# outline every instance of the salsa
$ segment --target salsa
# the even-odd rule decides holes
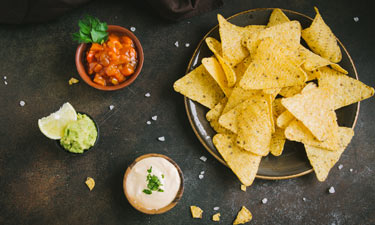
[[[109,36],[107,41],[103,44],[93,43],[88,51],[86,56],[87,64],[87,70],[89,75],[91,75],[94,82],[100,85],[105,86],[117,85],[122,82],[126,80],[127,77],[133,74],[137,65],[137,53],[135,49],[134,44],[131,38],[126,35],[122,36],[112,33]]]

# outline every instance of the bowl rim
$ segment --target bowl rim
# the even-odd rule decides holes
[[[179,201],[182,197],[184,190],[184,177],[182,171],[178,165],[177,163],[167,156],[162,154],[154,153],[148,153],[150,154],[145,154],[138,157],[130,164],[126,170],[126,171],[123,178],[123,190],[127,200],[135,209],[143,213],[151,215],[164,213],[170,210],[175,206],[176,206]],[[159,209],[151,209],[151,210],[143,208],[142,206],[138,205],[132,201],[127,191],[126,184],[126,180],[131,170],[137,162],[150,157],[158,157],[163,158],[167,160],[174,165],[178,172],[180,177],[180,186],[176,195],[172,202],[170,203],[166,206]]]
[[[84,59],[83,55],[86,51],[88,44],[82,43],[78,45],[75,56],[75,62],[77,70],[81,78],[90,86],[95,88],[99,90],[108,91],[112,91],[121,89],[128,86],[133,83],[140,73],[142,69],[144,61],[144,55],[142,46],[140,42],[133,32],[123,27],[116,25],[108,25],[108,32],[121,33],[125,34],[131,38],[134,42],[138,57],[138,63],[134,73],[130,76],[123,82],[117,85],[113,86],[103,86],[95,83],[87,73],[83,60]]]

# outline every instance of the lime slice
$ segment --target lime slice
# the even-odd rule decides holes
[[[62,138],[64,131],[64,129],[69,122],[77,120],[77,114],[75,110],[70,103],[67,102],[57,111],[53,113],[46,117],[44,117],[38,120],[38,125],[41,132],[46,136],[51,139],[57,140]]]

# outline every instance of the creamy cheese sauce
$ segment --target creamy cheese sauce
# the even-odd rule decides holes
[[[171,203],[175,198],[180,186],[181,181],[180,176],[177,169],[172,163],[165,159],[161,157],[148,157],[136,163],[130,171],[126,180],[126,187],[128,195],[134,203],[141,206],[146,209],[150,210],[155,209],[159,209],[164,207]],[[148,172],[147,171],[152,165],[152,170],[151,174],[156,175],[159,179],[162,185],[159,187],[165,191],[163,192],[153,191],[152,194],[146,194],[142,191],[147,188],[147,181],[146,181]]]

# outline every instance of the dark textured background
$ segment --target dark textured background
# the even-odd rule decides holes
[[[277,7],[294,10],[314,17],[313,5],[317,5],[325,20],[350,53],[356,65],[360,79],[370,86],[374,86],[375,61],[373,3],[369,1],[303,1],[299,0],[265,1],[226,0],[222,8],[175,24],[162,20],[141,4],[130,4],[123,1],[95,1],[51,22],[35,25],[0,25],[0,125],[0,224],[212,224],[213,207],[218,206],[222,215],[220,224],[230,224],[243,204],[253,213],[253,224],[375,224],[375,207],[374,152],[375,140],[374,99],[362,102],[354,138],[338,163],[344,165],[343,169],[333,168],[327,180],[323,183],[318,182],[313,173],[296,179],[276,181],[256,180],[246,193],[241,191],[239,182],[229,169],[219,163],[205,151],[194,134],[187,119],[182,96],[173,91],[172,83],[183,75],[195,47],[203,36],[217,23],[215,14],[220,13],[227,17],[238,12],[254,8]],[[145,62],[141,75],[130,87],[114,92],[104,92],[91,88],[82,81],[76,85],[68,86],[68,80],[72,77],[78,78],[74,62],[74,55],[77,44],[71,40],[71,34],[77,30],[77,22],[86,12],[110,23],[127,27],[137,27],[135,33],[142,43],[145,54]],[[167,154],[179,164],[185,175],[185,192],[181,201],[174,209],[162,215],[150,216],[142,214],[132,208],[123,195],[122,180],[125,169],[139,155],[153,152]],[[79,111],[87,112],[95,118],[100,125],[101,139],[96,147],[82,155],[68,154],[57,147],[54,141],[49,140],[40,133],[37,124],[38,119],[56,110],[67,100]],[[203,220],[191,219],[189,205],[199,205],[204,211]],[[93,177],[97,183],[95,189],[90,193],[84,183],[87,176]],[[155,114],[159,118],[149,126],[145,123]],[[204,180],[199,180],[198,176],[201,170],[206,171]],[[336,194],[328,194],[327,190],[332,185],[336,190]],[[166,136],[166,142],[157,141],[158,136]],[[209,157],[205,163],[198,159],[203,155]],[[4,85],[2,76],[7,76],[8,85]],[[21,99],[27,103],[23,108],[19,104]],[[143,97],[146,92],[152,93],[150,98]],[[269,199],[267,204],[260,203],[263,198]],[[179,49],[173,45],[177,40],[180,44]],[[107,109],[111,103],[115,106],[114,110]],[[354,22],[354,16],[359,17],[359,22]],[[184,43],[190,43],[190,47],[184,47]]]

